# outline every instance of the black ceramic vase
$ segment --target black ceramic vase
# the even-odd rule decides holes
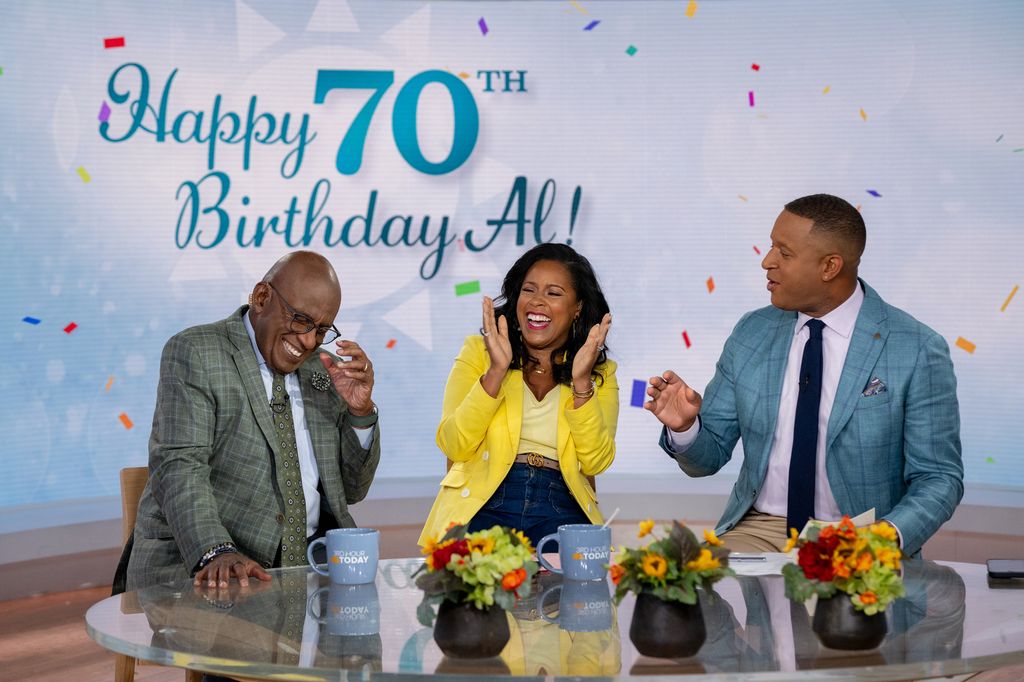
[[[865,650],[877,647],[883,640],[887,632],[886,615],[882,612],[872,615],[868,615],[856,609],[846,593],[839,593],[830,599],[818,599],[813,619],[812,629],[827,648],[846,650]]]
[[[637,596],[630,628],[630,638],[639,653],[645,656],[661,658],[685,658],[696,654],[706,640],[706,630],[700,604],[688,605],[673,601],[664,601],[648,593],[642,593]]]
[[[496,605],[480,609],[476,608],[472,602],[461,602],[457,603],[445,600],[440,605],[434,626],[433,637],[441,650],[447,657],[469,659],[490,658],[498,655],[504,648],[510,637],[510,632],[505,611]]]

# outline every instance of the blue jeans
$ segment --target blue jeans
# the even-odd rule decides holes
[[[591,523],[570,492],[560,472],[555,470],[531,466],[524,463],[516,463],[492,496],[470,521],[468,531],[473,532],[497,525],[506,526],[523,531],[534,546],[545,536],[556,532],[559,526],[564,524]]]

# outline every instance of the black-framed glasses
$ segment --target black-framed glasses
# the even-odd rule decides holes
[[[276,293],[286,311],[292,315],[288,325],[291,332],[299,334],[307,333],[315,328],[319,344],[331,343],[340,337],[340,333],[334,325],[317,326],[314,320],[307,315],[300,312],[293,308],[274,286],[269,282],[263,282]]]

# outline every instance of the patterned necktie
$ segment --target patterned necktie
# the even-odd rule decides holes
[[[276,464],[278,486],[284,499],[285,522],[282,526],[281,557],[281,564],[284,568],[307,564],[306,508],[297,449],[294,424],[288,396],[285,390],[284,376],[274,372],[272,385],[273,397],[270,402],[274,418],[274,423],[280,446],[280,452]]]
[[[825,325],[820,320],[811,318],[806,324],[811,334],[804,347],[799,377],[799,392],[795,419],[788,485],[787,527],[801,531],[808,520],[814,516],[816,455],[819,432],[818,425],[823,363],[822,350],[822,331]]]

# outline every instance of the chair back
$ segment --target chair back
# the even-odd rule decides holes
[[[139,503],[148,480],[148,467],[128,467],[120,469],[120,484],[122,515],[122,545],[126,542],[131,535],[135,525]]]

